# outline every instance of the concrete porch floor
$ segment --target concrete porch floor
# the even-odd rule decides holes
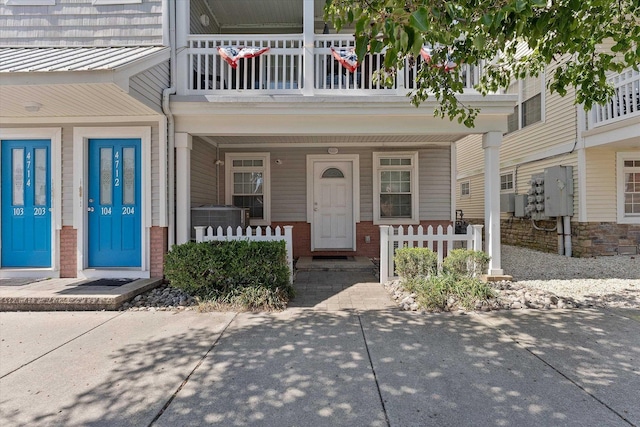
[[[120,286],[82,286],[96,279],[63,278],[47,279],[12,278],[10,279],[0,279],[0,311],[46,311],[115,310],[126,301],[161,284],[162,278],[138,279]]]

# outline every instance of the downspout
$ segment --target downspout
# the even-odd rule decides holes
[[[176,73],[176,32],[175,27],[176,23],[175,10],[176,12],[175,0],[165,0],[163,3],[163,16],[168,27],[168,40],[164,41],[170,45],[170,87],[164,89],[162,96],[162,109],[167,119],[168,165],[168,247],[169,251],[175,243],[175,127],[174,118],[170,108],[169,100],[171,95],[176,93],[175,79]]]

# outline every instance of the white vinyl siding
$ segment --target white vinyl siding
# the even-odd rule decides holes
[[[588,173],[586,177],[586,198],[587,222],[616,222],[617,218],[616,207],[617,206],[616,187],[616,155],[614,150],[604,148],[586,149],[586,162],[588,166]]]
[[[55,7],[29,6],[19,6],[20,13],[15,13],[17,6],[5,5],[3,1],[0,2],[0,39],[5,46],[112,46],[135,45],[162,45],[162,0],[147,0],[135,4],[97,5],[91,0],[55,0]]]
[[[157,112],[162,114],[162,94],[164,89],[170,86],[169,66],[169,62],[167,61],[135,76],[130,79],[129,88],[129,94]]]

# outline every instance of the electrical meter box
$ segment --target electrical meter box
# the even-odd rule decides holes
[[[515,195],[514,208],[515,211],[514,216],[518,218],[522,218],[527,216],[525,212],[528,202],[528,195],[526,194],[517,194],[519,195]]]
[[[527,193],[524,211],[525,216],[530,217],[535,220],[540,220],[554,217],[573,216],[573,197],[574,193],[573,178],[573,168],[569,166],[555,166],[546,169],[541,173],[532,175],[530,182],[530,187]]]
[[[544,211],[547,217],[573,216],[573,198],[574,194],[573,175],[573,168],[570,166],[556,166],[544,169],[544,187],[545,207]]]
[[[502,212],[511,213],[515,212],[515,193],[506,193],[500,195],[500,211]]]
[[[545,184],[544,173],[533,174],[530,181],[530,187],[527,193],[527,205],[525,208],[525,214],[535,220],[547,219],[548,217],[545,211]]]

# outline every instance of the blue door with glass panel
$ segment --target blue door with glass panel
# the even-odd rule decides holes
[[[89,139],[89,155],[88,176],[89,180],[88,209],[88,267],[141,267],[141,216],[140,139]]]
[[[2,193],[1,228],[1,267],[27,267],[36,268],[51,267],[51,245],[50,144],[50,140],[2,140],[1,145],[1,189]]]

